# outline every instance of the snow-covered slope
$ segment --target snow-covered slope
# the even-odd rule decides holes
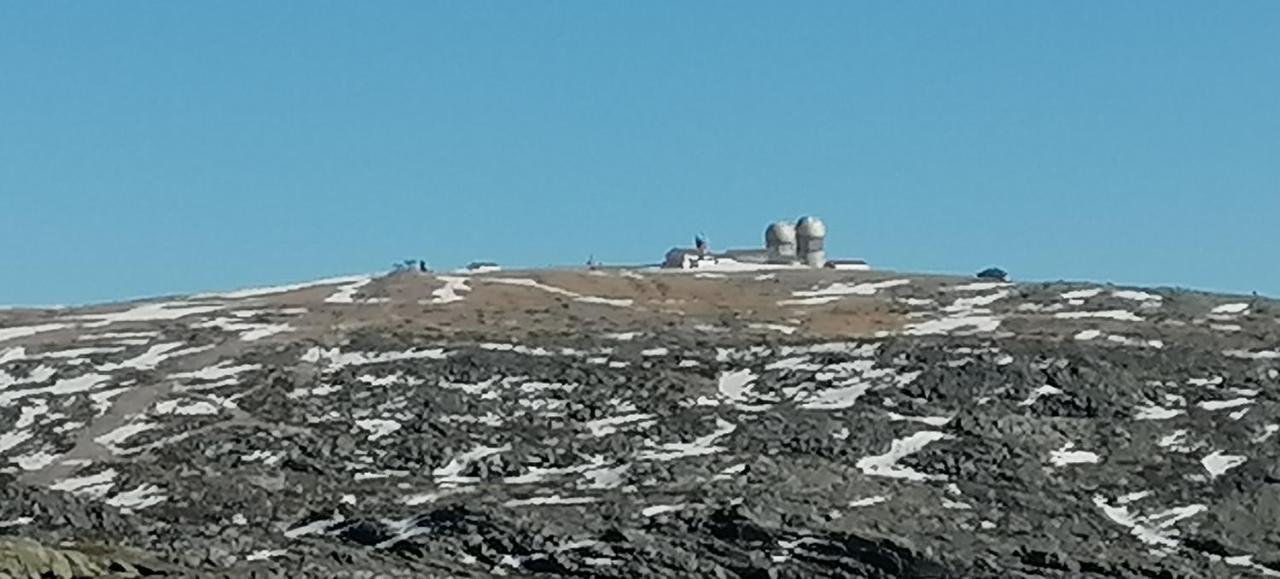
[[[676,273],[653,270],[493,272],[475,275],[359,277],[136,304],[0,314],[0,532],[51,542],[67,539],[142,549],[169,573],[332,577],[358,571],[407,576],[574,575],[927,577],[1280,576],[1280,539],[1271,528],[1280,512],[1280,303],[1264,300],[1083,285],[994,283],[936,277],[800,270]]]

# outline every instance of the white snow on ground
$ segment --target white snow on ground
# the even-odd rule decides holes
[[[920,423],[936,427],[940,427],[945,425],[951,421],[952,417],[934,416],[927,416],[923,417],[903,415],[891,412],[887,416],[892,421],[903,421]]]
[[[20,517],[6,521],[0,521],[0,529],[23,526],[34,522],[34,518],[30,517]]]
[[[94,406],[96,414],[100,416],[106,413],[111,406],[114,398],[129,390],[128,387],[115,388],[90,392],[88,395]]]
[[[1220,450],[1214,452],[1202,458],[1201,463],[1211,477],[1215,478],[1223,474],[1227,471],[1240,465],[1246,462],[1247,458],[1243,456],[1223,454]]]
[[[59,330],[72,327],[72,324],[54,323],[45,324],[30,326],[23,326],[4,328],[0,328],[0,342],[34,335],[47,332]]]
[[[1102,331],[1096,330],[1091,329],[1089,330],[1084,330],[1078,333],[1074,337],[1074,339],[1080,341],[1087,341],[1095,339],[1102,335]]]
[[[79,477],[73,477],[62,480],[50,486],[50,489],[98,498],[104,497],[114,484],[114,480],[117,474],[114,469],[109,469],[95,474]]]
[[[677,504],[653,505],[641,509],[641,515],[645,517],[652,517],[666,513],[679,511],[685,509],[688,505],[685,503],[679,503]]]
[[[1185,444],[1188,431],[1185,429],[1179,429],[1162,437],[1156,444],[1163,448],[1168,448],[1176,452],[1190,452],[1191,448]]]
[[[1183,414],[1183,410],[1165,408],[1158,406],[1151,405],[1139,408],[1135,416],[1135,420],[1166,420],[1177,416]]]
[[[1110,319],[1122,321],[1143,321],[1143,318],[1132,313],[1126,310],[1104,310],[1100,311],[1086,311],[1058,312],[1053,315],[1056,319]]]
[[[1165,346],[1163,340],[1146,340],[1120,335],[1113,334],[1106,336],[1107,341],[1120,344],[1125,346],[1138,347],[1143,347],[1161,349]]]
[[[0,371],[0,391],[11,386],[18,385],[44,382],[56,374],[57,370],[49,366],[41,365],[30,370],[27,376],[22,378],[16,378],[4,371]]]
[[[239,299],[263,296],[322,286],[344,284],[369,278],[369,275],[356,275],[323,279],[277,286],[242,289],[228,292],[199,294],[191,297],[194,299],[206,299],[210,298],[231,299]]]
[[[289,551],[281,549],[276,550],[258,550],[246,556],[246,561],[256,561],[265,560],[286,555]]]
[[[125,311],[85,315],[74,319],[85,321],[85,327],[93,328],[106,326],[114,323],[161,321],[175,320],[188,316],[209,313],[224,309],[225,305],[195,304],[186,302],[145,303]]]
[[[326,303],[331,303],[350,304],[355,303],[355,295],[360,289],[373,281],[371,277],[360,277],[340,287],[323,301]]]
[[[9,461],[19,466],[23,471],[33,471],[40,470],[58,461],[61,455],[53,454],[49,454],[42,451],[38,451],[25,455],[16,457]]]
[[[853,508],[860,508],[882,503],[888,500],[886,496],[877,495],[852,501],[848,503],[848,507]]]
[[[1255,399],[1249,398],[1237,398],[1228,400],[1213,400],[1201,402],[1197,405],[1206,410],[1218,410],[1238,407],[1253,404]]]
[[[1211,378],[1191,378],[1187,380],[1187,384],[1200,387],[1209,386],[1216,386],[1222,384],[1225,379],[1221,376],[1215,376]]]
[[[25,359],[26,355],[25,347],[14,347],[0,351],[0,365],[13,361]]]
[[[384,437],[397,431],[401,428],[401,424],[397,421],[385,419],[364,419],[355,421],[355,425],[359,428],[369,432],[368,440],[372,441]]]
[[[576,292],[541,283],[533,279],[521,278],[478,278],[486,282],[520,286],[532,288],[567,297],[581,303],[597,304],[621,307],[628,307],[632,305],[634,300],[630,299],[618,299],[589,296],[585,296]]]
[[[30,356],[31,359],[75,359],[96,354],[124,352],[125,347],[88,347],[65,350],[46,352]]]
[[[1212,314],[1239,314],[1249,310],[1250,304],[1246,303],[1229,303],[1214,307],[1211,311]]]
[[[500,343],[482,343],[478,346],[484,350],[492,351],[511,352],[534,356],[552,356],[552,351],[539,347],[530,347],[518,344]]]
[[[682,458],[712,454],[724,451],[725,447],[713,445],[718,439],[735,431],[736,425],[717,417],[717,430],[690,443],[679,442],[662,444],[656,449],[646,449],[638,452],[636,457],[642,460],[668,461]]]
[[[265,450],[256,450],[248,455],[244,455],[240,458],[244,462],[253,462],[260,461],[269,466],[277,463],[284,458],[284,454],[280,452],[276,452]]]
[[[776,331],[788,335],[794,334],[798,329],[797,327],[782,324],[760,323],[750,323],[749,328]]]
[[[1229,357],[1258,360],[1267,359],[1280,359],[1280,351],[1251,351],[1235,349],[1223,351],[1223,354]]]
[[[1241,555],[1232,557],[1224,557],[1220,560],[1228,565],[1232,566],[1245,567],[1266,577],[1280,577],[1280,572],[1270,567],[1264,566],[1255,562],[1252,555]]]
[[[1093,501],[1111,520],[1130,529],[1132,534],[1144,543],[1170,548],[1178,546],[1180,533],[1174,526],[1177,522],[1208,510],[1205,505],[1191,505],[1170,509],[1149,515],[1134,515],[1127,506],[1122,504],[1113,505],[1100,495],[1095,495]]]
[[[880,290],[910,284],[910,280],[904,279],[896,279],[887,281],[850,284],[837,282],[827,287],[814,290],[804,290],[791,292],[794,297],[799,298],[838,297],[851,295],[866,296],[874,295]]]
[[[1099,462],[1100,458],[1096,453],[1088,451],[1073,450],[1075,444],[1068,442],[1060,449],[1051,452],[1050,458],[1050,462],[1056,466],[1065,466],[1075,464],[1095,464]]]
[[[1261,443],[1267,440],[1277,432],[1280,431],[1280,425],[1276,424],[1266,424],[1262,433],[1256,436],[1252,440],[1253,443]]]
[[[1061,299],[1072,300],[1080,300],[1094,297],[1102,293],[1102,288],[1092,288],[1090,289],[1085,289],[1066,292],[1061,294]]]
[[[161,415],[193,416],[204,415],[213,415],[219,413],[219,407],[210,402],[204,401],[196,401],[192,402],[181,400],[168,400],[157,403],[154,409],[155,413]],[[234,407],[234,403],[227,403],[229,406]]]
[[[113,372],[124,369],[149,370],[154,368],[166,360],[193,354],[212,349],[214,345],[201,346],[178,350],[177,349],[185,344],[179,342],[159,344],[150,347],[145,353],[123,362],[103,365],[99,369],[105,372]]]
[[[787,356],[801,354],[846,354],[857,357],[869,357],[874,355],[880,347],[880,343],[863,343],[851,341],[844,342],[832,342],[800,346],[784,346],[778,349],[778,355]],[[753,354],[757,352],[767,353],[770,349],[753,347],[749,351]]]
[[[903,331],[908,335],[935,335],[948,334],[956,330],[965,329],[970,329],[970,332],[991,332],[998,328],[1001,322],[999,318],[990,315],[976,314],[967,314],[926,321],[920,323],[908,324]]]
[[[106,500],[107,504],[121,508],[122,512],[129,513],[164,502],[167,498],[156,485],[143,484],[135,488],[116,495]]]
[[[110,432],[97,437],[93,440],[117,453],[120,449],[119,444],[140,433],[160,427],[158,424],[141,421],[123,425]]]
[[[415,359],[443,359],[448,356],[443,349],[411,350],[400,352],[341,352],[339,348],[325,349],[314,346],[301,357],[301,362],[322,363],[333,371],[348,366],[355,366]]]
[[[622,484],[624,475],[630,470],[631,465],[624,464],[616,466],[596,468],[588,470],[582,472],[583,478],[588,481],[583,488],[594,489],[610,489],[619,487]]]
[[[1031,406],[1042,397],[1050,395],[1056,395],[1064,393],[1061,389],[1048,385],[1042,385],[1035,390],[1025,399],[1019,403],[1019,406]]]
[[[18,430],[16,431],[10,431],[0,432],[0,453],[4,453],[30,439],[33,435],[29,432],[24,430]]]
[[[493,447],[479,446],[453,458],[446,466],[437,468],[432,471],[433,476],[437,478],[437,482],[445,483],[454,482],[470,482],[470,480],[459,476],[465,469],[473,463],[486,457],[508,451],[512,448],[509,443],[500,447]]]
[[[897,465],[898,461],[921,450],[930,443],[951,438],[951,436],[939,431],[920,431],[902,439],[896,439],[891,442],[890,448],[885,454],[865,457],[858,460],[855,466],[868,475],[895,478],[901,478],[914,481],[939,480],[946,478],[940,475],[930,475]]]
[[[108,381],[111,377],[101,374],[91,373],[72,378],[64,379],[44,388],[0,391],[0,407],[8,406],[14,401],[33,396],[48,394],[61,396],[89,391]]]
[[[586,429],[590,431],[592,436],[597,437],[605,436],[617,432],[620,428],[633,426],[642,427],[646,427],[653,424],[653,420],[656,416],[652,414],[635,413],[626,415],[609,417],[590,421],[583,424]]]
[[[944,291],[982,291],[1011,286],[1011,283],[1003,282],[975,282],[972,283],[944,288]]]
[[[952,312],[960,312],[973,310],[978,307],[987,306],[1010,295],[1009,290],[1003,290],[994,293],[965,298],[958,298],[951,304],[943,308],[943,311]]]
[[[658,348],[647,349],[642,351],[641,354],[644,357],[657,357],[666,355],[670,352],[668,348],[664,347],[656,347]]]
[[[262,323],[248,322],[233,318],[217,318],[191,326],[197,328],[216,328],[231,332],[238,332],[240,341],[256,341],[277,334],[291,331],[295,329],[288,323]]]
[[[764,368],[765,370],[802,371],[806,370],[811,371],[821,370],[824,366],[816,363],[810,363],[811,356],[793,356],[795,357],[782,358],[769,363]]]
[[[48,413],[49,408],[44,400],[36,400],[31,403],[21,408],[20,409],[20,415],[13,428],[20,430],[24,429],[36,423],[37,418]]]
[[[797,401],[800,408],[816,410],[829,410],[844,409],[852,407],[860,397],[872,387],[872,383],[863,381],[859,376],[836,383],[836,387],[822,389],[797,397]],[[894,379],[899,386],[905,385],[915,378],[918,373],[898,374]]]
[[[822,305],[840,300],[843,296],[822,296],[816,297],[793,299],[787,299],[778,301],[778,305],[783,306],[797,306]]]
[[[1130,290],[1117,290],[1112,292],[1112,296],[1123,299],[1142,302],[1162,301],[1163,297],[1159,295],[1140,291]]]
[[[253,364],[247,365],[235,365],[230,361],[224,361],[212,366],[206,367],[199,370],[172,374],[168,376],[169,379],[178,380],[190,380],[213,381],[219,380],[235,376],[242,373],[260,369],[260,365]]]
[[[629,332],[605,334],[604,338],[620,341],[630,341],[637,337],[641,333],[632,331],[634,332]]]
[[[721,396],[735,402],[744,402],[756,377],[749,368],[732,372],[723,373],[719,376],[718,383],[718,390]]]
[[[526,499],[514,499],[504,502],[503,506],[509,507],[528,506],[557,505],[573,505],[594,503],[599,500],[594,497],[562,497],[557,495],[533,497]]]
[[[464,277],[446,276],[440,276],[439,278],[445,285],[437,289],[432,292],[432,296],[431,303],[438,304],[446,304],[464,300],[465,298],[458,293],[472,291],[468,284],[468,278]]]

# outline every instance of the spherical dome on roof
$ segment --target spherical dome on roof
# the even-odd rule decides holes
[[[806,216],[797,221],[796,232],[800,237],[823,238],[826,234],[826,228],[824,223],[816,217]]]
[[[768,246],[776,244],[794,244],[796,240],[796,230],[791,224],[784,222],[777,222],[770,225],[767,229],[765,234],[766,244]]]

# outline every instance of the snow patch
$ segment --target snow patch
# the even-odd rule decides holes
[[[106,500],[107,504],[118,507],[125,513],[129,513],[158,504],[167,500],[167,496],[162,493],[159,488],[151,484],[143,484],[135,488],[118,494]]]
[[[1051,452],[1050,462],[1056,466],[1065,466],[1075,464],[1095,464],[1099,462],[1100,458],[1096,453],[1088,451],[1072,450],[1075,447],[1073,443],[1068,442],[1060,449]]]
[[[1135,290],[1118,290],[1111,293],[1114,297],[1133,301],[1146,302],[1151,302],[1162,301],[1163,297],[1159,295]]]
[[[1202,458],[1200,462],[1212,478],[1216,478],[1231,469],[1239,466],[1247,461],[1247,457],[1234,455],[1227,455],[1218,450],[1214,452]]]
[[[834,283],[828,287],[812,290],[795,291],[791,294],[797,298],[817,298],[849,296],[849,295],[866,296],[875,295],[878,291],[909,284],[911,280],[903,279],[897,279],[885,281],[862,283],[858,284]]]
[[[1212,314],[1242,314],[1250,308],[1250,304],[1246,303],[1229,303],[1214,307],[1211,311]]]
[[[162,321],[175,320],[188,316],[209,313],[224,309],[225,305],[193,304],[186,302],[147,303],[123,311],[81,316],[75,319],[86,321],[85,327],[91,328],[102,327],[116,323]]]
[[[1104,310],[1100,311],[1086,311],[1058,312],[1053,315],[1058,319],[1107,319],[1136,322],[1143,321],[1143,318],[1132,313],[1126,310]]]
[[[358,275],[323,279],[277,286],[241,289],[228,292],[199,294],[191,297],[195,299],[209,299],[213,298],[226,299],[242,299],[289,292],[315,287],[350,283],[370,278],[366,275]]]
[[[897,462],[903,458],[921,451],[925,446],[937,441],[954,438],[948,434],[938,431],[920,431],[912,434],[906,438],[893,440],[888,451],[882,455],[870,456],[859,459],[855,466],[867,475],[906,479],[915,481],[934,480],[942,480],[944,476],[921,473],[910,468],[898,466]]]
[[[351,304],[355,303],[355,295],[359,290],[373,281],[371,277],[360,277],[340,287],[323,301],[326,303],[337,304]]]
[[[1029,396],[1018,404],[1020,406],[1031,406],[1042,397],[1052,395],[1058,395],[1064,392],[1060,389],[1050,385],[1042,385],[1031,393]]]
[[[34,335],[47,332],[59,330],[72,327],[72,324],[54,323],[40,325],[0,328],[0,342]]]
[[[1103,510],[1107,517],[1118,524],[1129,528],[1132,535],[1147,544],[1170,548],[1178,546],[1180,533],[1174,526],[1177,522],[1208,510],[1205,505],[1191,505],[1175,508],[1149,515],[1138,515],[1131,513],[1128,507],[1122,504],[1112,505],[1103,496],[1097,495],[1093,498],[1094,504]]]
[[[385,419],[364,419],[355,421],[356,428],[369,432],[368,439],[372,441],[380,439],[397,431],[401,428],[401,424],[397,421]]]
[[[468,278],[464,277],[444,276],[438,277],[445,285],[433,291],[432,296],[431,303],[436,304],[446,304],[464,300],[465,298],[458,293],[472,291],[468,284]]]
[[[1102,289],[1098,288],[1093,288],[1089,289],[1075,290],[1060,294],[1062,299],[1071,300],[1081,300],[1094,297],[1102,293]]]

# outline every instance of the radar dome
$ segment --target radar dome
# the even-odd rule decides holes
[[[824,223],[816,217],[805,216],[798,221],[796,227],[796,233],[799,237],[818,238],[824,238],[826,235],[826,228]]]
[[[779,245],[795,244],[796,240],[796,230],[791,224],[784,222],[777,222],[770,225],[765,232],[766,247],[771,247]]]

